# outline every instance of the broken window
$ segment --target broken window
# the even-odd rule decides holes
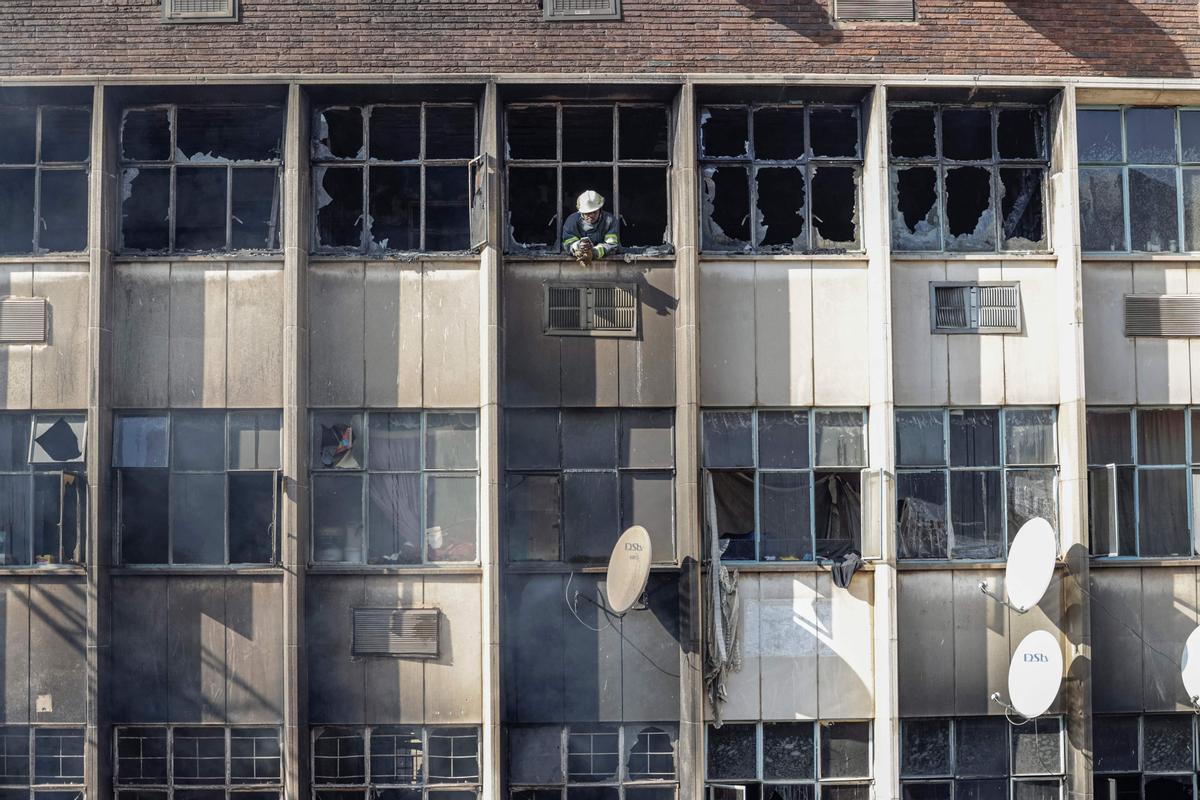
[[[905,409],[896,411],[898,513],[897,522],[898,556],[913,559],[1003,559],[1008,545],[1024,523],[1038,515],[1057,528],[1057,461],[1055,441],[1055,417],[1053,409],[1008,408],[1004,409]]]
[[[509,741],[506,775],[511,797],[529,800],[569,800],[576,797],[639,800],[675,800],[677,788],[676,753],[678,734],[675,723],[639,723],[626,725],[512,726],[507,729]]]
[[[280,412],[264,411],[185,411],[116,415],[113,448],[121,564],[268,564],[276,561],[281,455]]]
[[[1048,165],[1047,126],[1045,108],[1016,105],[945,106],[925,103],[889,106],[889,136],[891,172],[892,247],[899,251],[1008,251],[1043,250],[1048,249],[1045,182]]]
[[[9,800],[74,800],[82,797],[84,788],[84,749],[85,733],[82,727],[47,725],[0,725],[0,793]]]
[[[509,411],[507,415],[506,454],[505,538],[509,562],[538,561],[604,564],[621,532],[636,523],[649,531],[654,562],[674,562],[674,492],[673,411],[665,410],[538,409]]]
[[[1058,798],[1061,792],[1063,768],[1060,752],[1064,745],[1061,718],[1041,717],[1022,727],[1013,727],[1001,716],[917,719],[901,720],[900,770],[901,796],[910,800],[969,798],[973,800],[1003,800],[1007,798]]]
[[[319,108],[314,115],[311,149],[315,213],[314,252],[379,254],[389,252],[465,251],[471,248],[471,203],[474,191],[470,184],[469,166],[477,154],[476,108],[473,104],[379,104]]]
[[[144,800],[149,797],[168,798],[206,798],[243,797],[247,800],[278,800],[282,790],[282,756],[280,730],[276,727],[232,727],[205,725],[201,726],[120,726],[115,729],[115,760],[113,777],[117,797],[123,800]]]
[[[472,562],[476,560],[478,486],[477,413],[459,411],[322,411],[312,413],[312,496],[313,562],[411,566],[435,562]]]
[[[869,796],[871,768],[870,758],[871,723],[863,721],[727,723],[719,727],[706,726],[706,782],[710,798],[738,797],[786,800],[812,800],[833,797],[855,800]]]
[[[850,550],[861,552],[860,472],[866,465],[864,410],[760,410],[707,410],[702,414],[702,447],[706,494],[711,494],[711,507],[715,515],[709,525],[723,541],[723,559],[738,561],[805,561],[838,557]]]
[[[480,780],[479,730],[473,727],[377,725],[373,726],[315,726],[311,728],[313,800],[344,800],[348,798],[382,797],[397,800],[419,800],[423,797],[452,799],[477,797]]]
[[[88,487],[84,455],[86,444],[86,417],[81,413],[0,413],[0,566],[37,565],[42,568],[83,563],[86,545]]]
[[[23,107],[0,106],[0,191],[0,255],[25,255],[58,252],[77,252],[86,249],[88,234],[88,183],[91,137],[91,110],[86,107],[66,107],[43,105]]]
[[[634,103],[580,104],[541,103],[508,105],[505,113],[508,243],[511,252],[561,252],[562,226],[576,208],[576,198],[586,190],[595,190],[606,199],[604,209],[615,217],[622,249],[635,252],[652,252],[669,247],[667,186],[669,158],[668,112],[666,106]]]
[[[1090,535],[1092,554],[1102,556],[1140,556],[1161,557],[1194,555],[1190,507],[1196,490],[1200,488],[1200,453],[1192,437],[1200,433],[1200,411],[1183,408],[1097,408],[1087,410],[1087,442]]]
[[[1093,765],[1096,798],[1129,798],[1133,800],[1184,798],[1189,800],[1195,796],[1192,773],[1195,769],[1193,714],[1155,714],[1140,716],[1097,715],[1093,719],[1094,760]]]
[[[859,199],[862,165],[860,120],[857,107],[794,103],[785,105],[707,106],[700,111],[700,162],[702,186],[702,233],[704,250],[732,252],[822,252],[860,249]]]

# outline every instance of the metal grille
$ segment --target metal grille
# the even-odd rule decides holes
[[[237,0],[164,0],[164,15],[167,20],[186,21],[231,21],[237,19]]]
[[[46,341],[46,312],[47,304],[45,298],[7,298],[0,301],[0,343],[42,342]]]
[[[932,331],[936,333],[996,333],[1019,332],[1021,325],[1020,292],[1018,283],[958,284],[931,283],[931,307]]]
[[[592,313],[591,326],[592,330],[610,330],[633,331],[636,323],[636,297],[628,288],[613,286],[599,286],[590,289]]]
[[[638,327],[638,297],[636,284],[560,285],[546,284],[545,291],[544,327],[546,334],[606,336],[636,336]]]
[[[938,286],[934,288],[935,306],[935,326],[939,329],[967,329],[969,324],[970,287],[962,286]]]
[[[978,327],[983,328],[998,328],[1019,329],[1019,292],[1017,286],[979,286],[977,290],[979,313]]]
[[[1200,337],[1200,295],[1125,295],[1125,308],[1124,334],[1128,337],[1148,336],[1169,337]]]
[[[545,18],[550,19],[596,18],[611,19],[620,18],[620,0],[549,0],[545,5]]]
[[[852,20],[895,20],[910,21],[915,19],[915,0],[837,0],[835,16],[837,19]]]
[[[353,611],[352,651],[354,655],[372,655],[402,657],[434,658],[438,657],[439,629],[439,613],[437,609],[412,609],[360,608]]]
[[[578,331],[586,330],[586,295],[584,287],[576,287],[549,286],[547,290],[547,328],[551,330]]]

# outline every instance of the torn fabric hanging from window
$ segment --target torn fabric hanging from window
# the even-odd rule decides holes
[[[704,682],[715,726],[720,727],[723,720],[723,708],[728,696],[727,680],[730,673],[740,671],[742,664],[741,638],[742,634],[742,615],[738,587],[739,576],[736,571],[730,572],[723,562],[723,546],[718,526],[715,493],[710,475],[706,480],[706,503],[705,518],[708,548],[708,602],[704,603],[705,651]]]

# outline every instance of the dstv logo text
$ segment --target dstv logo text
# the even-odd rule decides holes
[[[623,545],[626,552],[635,552],[639,553],[643,551],[643,547],[639,543],[633,542],[627,542]]]
[[[1030,652],[1023,654],[1023,660],[1027,663],[1049,663],[1050,659],[1045,654],[1038,652]]]

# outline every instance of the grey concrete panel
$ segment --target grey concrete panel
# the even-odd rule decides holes
[[[174,576],[168,579],[167,597],[168,607],[167,653],[168,673],[168,711],[171,722],[220,723],[226,721],[225,577]]]
[[[1006,607],[981,592],[979,586],[980,580],[987,580],[991,591],[1002,597],[1004,590],[1004,573],[1000,569],[983,573],[976,571],[956,571],[953,576],[954,660],[955,713],[963,716],[992,714],[998,709],[989,699],[992,692],[999,691],[1006,696],[1007,673],[1010,660],[1007,611]]]
[[[898,645],[898,701],[900,716],[947,716],[954,714],[954,630],[953,605],[950,599],[953,595],[953,573],[948,571],[899,572],[897,589]]]
[[[484,679],[480,598],[480,580],[472,575],[451,577],[427,576],[424,583],[424,602],[429,607],[439,608],[439,654],[437,658],[424,661],[424,709],[426,723],[480,723],[482,719],[482,683]]]
[[[0,345],[0,409],[27,409],[31,407],[32,387],[32,345]],[[28,264],[0,264],[0,296],[33,297],[33,267]]]
[[[159,408],[168,406],[170,290],[170,264],[135,263],[115,267],[113,402],[115,407]]]
[[[561,402],[563,406],[593,407],[616,406],[620,401],[618,339],[611,337],[592,337],[564,336],[557,338],[560,346],[561,360]]]
[[[811,405],[813,401],[812,304],[812,264],[805,262],[758,262],[755,266],[754,322],[755,326],[757,402],[762,405]]]
[[[1146,651],[1137,634],[1142,630],[1142,569],[1135,567],[1127,569],[1104,568],[1091,570],[1092,615],[1092,686],[1093,708],[1098,713],[1125,711],[1140,712],[1143,708],[1143,663]]]
[[[679,668],[679,607],[678,576],[673,573],[654,574],[647,586],[648,608],[632,611],[624,615],[619,622],[623,639],[621,677],[623,719],[627,721],[673,721],[679,719]]]
[[[369,699],[365,711],[367,724],[424,723],[425,659],[369,658],[364,660],[366,695]],[[369,576],[365,578],[365,606],[418,608],[428,607],[424,600],[424,577],[398,577],[390,576]]]
[[[111,585],[112,623],[111,669],[113,675],[111,709],[113,722],[164,722],[168,721],[167,596],[167,579],[156,577],[113,578]]]
[[[420,407],[422,403],[422,269],[416,265],[386,262],[369,264],[365,271],[365,398],[367,406],[389,408]]]
[[[1010,656],[1017,648],[1022,640],[1033,631],[1044,630],[1054,635],[1057,639],[1066,665],[1068,653],[1065,648],[1067,624],[1063,612],[1063,594],[1065,590],[1064,582],[1069,579],[1058,579],[1057,574],[1039,603],[1023,615],[1010,610],[1008,619]],[[1067,691],[1060,691],[1050,708],[1047,713],[1065,713],[1066,707]]]
[[[88,273],[82,265],[54,265],[42,264],[37,266],[34,276],[34,295],[46,297],[48,304],[48,340],[46,345],[36,345],[31,348],[32,364],[32,406],[39,409],[58,408],[78,409],[86,406],[88,389]]]
[[[700,366],[700,403],[706,406],[742,406],[755,404],[755,271],[752,263],[706,263],[701,265],[699,282]]]
[[[501,638],[505,651],[507,672],[505,682],[511,721],[530,723],[558,723],[564,720],[564,624],[563,584],[566,579],[558,575],[511,576],[505,588],[505,627]]]
[[[225,591],[227,684],[226,689],[227,719],[230,724],[278,724],[283,721],[285,656],[283,635],[285,610],[282,580],[276,577],[230,576],[226,581]]]
[[[0,625],[4,626],[0,637],[3,647],[0,651],[0,693],[3,702],[0,706],[0,722],[8,724],[24,724],[29,722],[31,714],[29,684],[30,648],[29,628],[30,616],[29,580],[25,578],[10,578],[0,581]]]
[[[1142,588],[1143,636],[1145,640],[1143,659],[1143,706],[1146,711],[1191,711],[1192,707],[1182,683],[1180,664],[1184,643],[1196,626],[1196,571],[1192,568],[1157,568],[1142,570]]]
[[[258,407],[277,408],[283,404],[284,311],[284,274],[281,268],[258,269],[231,265],[228,277],[228,322],[227,349],[228,377],[227,402],[229,407]]]
[[[87,719],[86,689],[88,681],[86,654],[87,636],[86,584],[82,578],[56,579],[40,578],[30,582],[30,666],[29,689],[33,720],[37,722],[58,722],[85,723]]]
[[[618,689],[622,684],[622,643],[619,619],[610,618],[602,611],[598,594],[600,582],[598,576],[576,574],[566,595],[575,608],[579,618],[568,611],[564,618],[563,664],[565,695],[564,711],[566,721],[619,721],[622,717],[622,694]]]
[[[1135,360],[1135,340],[1123,335],[1124,295],[1134,291],[1132,264],[1126,263],[1090,262],[1083,265],[1081,272],[1082,310],[1085,336],[1084,359],[1087,399],[1093,403],[1116,404],[1137,402],[1137,370]]]
[[[424,271],[422,317],[423,402],[426,407],[448,407],[471,408],[480,406],[480,294],[478,269],[459,269],[427,266]]]
[[[874,713],[873,600],[874,578],[866,573],[857,574],[844,590],[833,585],[831,574],[818,573],[816,582],[818,698],[819,715],[824,719],[858,719],[871,717]]]
[[[505,269],[503,290],[504,302],[503,328],[504,402],[511,406],[556,406],[560,404],[561,370],[560,337],[546,336],[543,329],[543,283],[558,279],[558,268],[539,265],[516,268],[510,266]]]
[[[761,713],[764,720],[818,719],[818,633],[821,629],[818,617],[817,573],[762,573],[758,581],[758,600],[754,605],[759,621],[755,627],[760,657]]]
[[[675,353],[678,295],[675,286],[675,270],[665,266],[644,270],[644,276],[638,279],[641,331],[637,339],[619,339],[620,371],[620,403],[627,406],[674,406],[676,397],[675,382]]]
[[[335,576],[309,577],[305,587],[306,621],[305,635],[309,676],[308,683],[309,717],[313,724],[345,723],[360,724],[364,722],[365,697],[364,664],[351,660],[351,631],[352,607],[363,604],[363,579],[359,576]]]
[[[171,407],[223,407],[226,398],[227,269],[224,263],[178,263],[172,265],[170,291],[169,396]]]
[[[309,296],[309,402],[315,406],[360,406],[363,401],[363,369],[364,357],[363,318],[364,300],[363,265],[359,263],[346,264],[325,264],[310,266],[308,278]]]

